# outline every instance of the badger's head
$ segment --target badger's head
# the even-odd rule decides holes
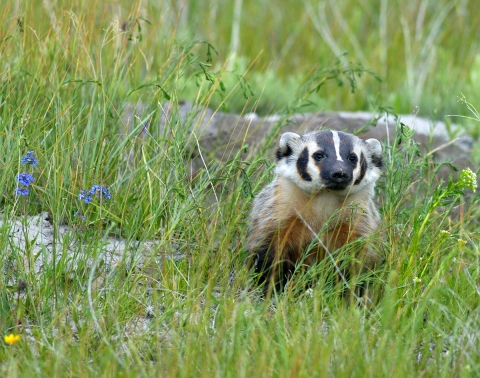
[[[289,132],[282,135],[276,153],[277,163],[276,172],[278,176],[285,177],[307,193],[314,194],[324,190],[335,192],[341,195],[354,194],[369,185],[373,188],[375,182],[381,174],[382,160],[382,153],[381,146],[378,140],[374,139],[363,140],[353,135],[341,132],[327,130],[309,133],[301,136],[297,134]]]

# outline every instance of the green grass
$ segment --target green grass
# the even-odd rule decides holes
[[[470,376],[480,375],[479,342],[479,196],[463,186],[438,181],[431,157],[419,157],[408,129],[399,130],[391,146],[385,146],[386,170],[378,186],[377,200],[384,220],[384,238],[372,241],[386,253],[385,265],[374,274],[378,299],[373,307],[347,306],[332,280],[326,262],[294,281],[274,303],[260,300],[248,287],[248,273],[242,263],[252,197],[274,176],[268,152],[276,136],[250,149],[246,159],[235,153],[226,164],[214,163],[192,175],[189,157],[196,142],[189,130],[191,122],[183,122],[175,115],[181,98],[222,110],[264,113],[389,107],[396,112],[409,112],[418,105],[422,114],[440,117],[445,114],[471,115],[465,104],[456,102],[462,91],[470,102],[477,104],[478,51],[476,2],[420,1],[407,6],[398,1],[382,1],[379,9],[373,2],[327,1],[325,17],[334,41],[330,47],[320,39],[325,27],[311,1],[274,6],[267,1],[242,1],[238,45],[230,42],[235,2],[188,3],[180,17],[181,2],[116,3],[85,0],[70,5],[62,2],[3,2],[0,34],[0,184],[3,190],[0,200],[4,222],[18,220],[45,211],[51,214],[56,240],[56,263],[45,264],[38,275],[31,268],[40,257],[32,253],[34,241],[22,248],[11,242],[12,229],[4,223],[0,230],[0,328],[2,337],[12,332],[22,337],[15,345],[0,344],[0,375],[5,377],[164,376],[337,376],[341,377]],[[34,150],[40,164],[27,170],[36,177],[29,197],[15,198],[16,175],[28,169],[19,162],[27,150]],[[112,200],[84,205],[77,200],[78,192],[96,183],[111,188]],[[122,260],[112,265],[102,252],[107,235],[124,238],[128,246]],[[149,117],[126,126],[121,116],[126,104],[145,103]],[[169,98],[175,110],[166,128],[158,129],[159,106]],[[310,292],[301,289],[312,275],[317,283]],[[331,52],[334,45],[349,53],[346,60]],[[154,249],[138,247],[138,242],[155,241]],[[70,232],[61,240],[59,227],[69,225]],[[466,118],[466,126],[474,131],[478,124]],[[352,95],[350,78],[354,72],[356,91]],[[145,122],[151,122],[147,135],[141,135]],[[477,172],[480,150],[473,151]],[[73,216],[80,209],[86,220]]]

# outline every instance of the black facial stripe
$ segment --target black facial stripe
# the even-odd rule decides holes
[[[326,157],[334,157],[336,156],[333,139],[333,135],[332,132],[328,131],[320,131],[316,136],[316,142]]]
[[[298,172],[304,181],[312,181],[312,177],[310,175],[307,171],[307,168],[309,160],[309,152],[307,147],[306,146],[299,156],[298,160],[297,161],[297,168]]]
[[[353,150],[352,138],[351,136],[347,134],[342,132],[338,132],[339,137],[340,141],[339,151],[341,158],[345,161],[347,161],[349,156]]]
[[[335,146],[333,139],[333,135],[332,131],[326,131],[320,131],[316,136],[316,142],[319,147],[324,151],[326,156],[333,159],[337,159],[336,155]],[[337,132],[339,139],[339,153],[343,161],[347,161],[350,154],[353,151],[352,136],[348,134],[341,132]]]
[[[334,144],[333,141],[333,137],[332,132],[328,131],[321,131],[316,134],[316,138],[315,140],[318,146],[324,149],[330,146],[332,146],[332,148]]]
[[[360,173],[359,177],[355,180],[354,185],[358,185],[363,179],[366,173],[367,167],[367,162],[363,153],[362,151],[360,158]]]

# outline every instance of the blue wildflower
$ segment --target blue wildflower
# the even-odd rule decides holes
[[[96,184],[95,185],[94,184],[89,192],[92,195],[96,195],[99,199],[102,198],[111,199],[112,196],[107,188]]]
[[[94,184],[89,192],[91,195],[95,195],[101,190],[101,186],[96,184]]]
[[[21,161],[21,162],[23,165],[25,164],[29,165],[34,166],[38,164],[38,161],[36,157],[35,156],[33,151],[28,151],[26,156],[22,156]]]
[[[78,201],[82,201],[86,204],[87,204],[91,203],[95,195],[99,200],[104,198],[107,199],[111,199],[112,196],[108,189],[105,187],[96,184],[92,186],[90,190],[81,190],[78,196]]]
[[[111,199],[112,196],[108,189],[104,187],[102,187],[102,196],[103,196],[107,199]]]
[[[26,186],[30,186],[34,181],[35,180],[33,176],[27,173],[21,173],[17,176],[17,180],[21,185]]]
[[[92,200],[92,195],[91,193],[86,191],[87,190],[81,190],[78,196],[78,200],[81,201],[82,201],[86,204],[89,204]]]
[[[74,217],[80,216],[82,219],[85,219],[85,216],[83,215],[82,214],[80,211],[78,211],[74,213]]]
[[[29,189],[25,188],[23,188],[17,187],[14,191],[14,193],[15,195],[26,196],[29,194]]]

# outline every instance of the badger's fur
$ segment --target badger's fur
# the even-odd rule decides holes
[[[250,219],[251,225],[247,245],[251,263],[265,292],[271,292],[270,288],[281,291],[298,264],[309,266],[351,241],[371,234],[379,225],[379,215],[373,200],[375,183],[381,174],[382,160],[381,144],[375,139],[363,140],[353,135],[341,132],[325,130],[300,135],[290,132],[282,134],[276,154],[276,179],[261,191],[255,199]],[[381,259],[380,255],[368,244],[355,253],[356,260],[360,262],[357,271],[373,268]]]

